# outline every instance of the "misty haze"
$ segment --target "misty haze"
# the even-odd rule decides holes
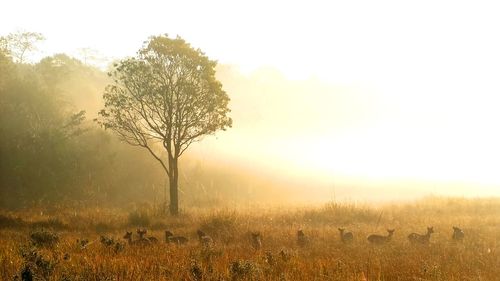
[[[485,2],[421,1],[415,4],[398,1],[333,1],[253,2],[231,1],[55,1],[9,0],[1,4],[0,31],[0,280],[430,280],[500,280],[500,134],[498,128],[500,96],[500,40],[495,36],[500,26],[500,4]]]

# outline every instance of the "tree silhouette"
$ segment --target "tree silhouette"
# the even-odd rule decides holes
[[[191,144],[205,135],[213,134],[218,130],[224,130],[232,125],[232,119],[226,115],[230,112],[228,107],[229,97],[222,89],[222,85],[215,77],[216,62],[211,60],[199,49],[194,49],[180,37],[172,39],[167,36],[154,36],[138,52],[136,57],[123,60],[116,64],[110,75],[115,82],[107,87],[104,94],[105,108],[100,111],[98,121],[106,128],[112,129],[122,140],[132,145],[145,148],[162,166],[169,179],[170,193],[170,213],[174,215],[178,214],[178,159]],[[165,158],[156,148],[160,147],[166,154]]]
[[[6,50],[14,58],[16,62],[20,63],[24,63],[25,55],[29,52],[38,50],[35,44],[46,39],[41,33],[22,31],[20,31],[15,33],[11,33],[4,37],[0,37],[0,49]]]

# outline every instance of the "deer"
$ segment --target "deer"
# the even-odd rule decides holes
[[[310,241],[309,242],[309,237],[305,236],[305,235],[302,229],[299,229],[297,232],[297,245],[300,247],[305,247]]]
[[[145,237],[144,236],[147,232],[147,230],[145,229],[137,229],[137,231],[136,231],[140,238],[138,239],[146,239],[150,241],[152,243],[158,243],[158,239],[157,238],[153,236]]]
[[[197,230],[197,234],[199,238],[199,240],[202,245],[207,247],[212,245],[214,243],[212,238],[206,234],[206,233],[201,230]]]
[[[105,246],[109,247],[115,244],[115,243],[114,239],[109,237],[103,236],[101,234],[100,239],[101,244],[105,245]]]
[[[77,239],[76,242],[78,246],[82,249],[84,249],[89,245],[91,244],[88,239]]]
[[[343,228],[338,228],[339,232],[340,232],[340,236],[341,242],[346,243],[351,243],[353,240],[353,236],[352,232],[345,232],[345,229]]]
[[[431,234],[434,233],[433,227],[427,227],[427,233],[423,235],[416,233],[412,233],[409,235],[408,236],[408,240],[413,244],[429,244],[430,240]]]
[[[286,262],[287,261],[290,259],[290,255],[289,251],[288,251],[285,249],[281,249],[279,253],[280,258],[284,261]]]
[[[452,239],[455,241],[461,241],[463,240],[465,235],[462,229],[459,228],[455,226],[453,226],[453,231]]]
[[[166,229],[165,234],[166,243],[174,243],[180,245],[186,244],[188,241],[189,240],[185,237],[181,236],[174,236],[174,235],[171,231],[167,230]]]
[[[149,239],[141,237],[139,239],[135,240],[132,239],[132,232],[130,232],[126,231],[126,234],[122,237],[127,240],[129,245],[139,245],[143,246],[150,245],[151,243],[151,241]]]
[[[261,235],[261,233],[259,232],[251,232],[251,237],[252,247],[256,250],[260,250],[262,246]]]
[[[386,236],[375,234],[369,235],[367,238],[367,239],[371,244],[375,244],[379,245],[387,243],[391,241],[393,234],[395,230],[393,229],[387,229],[388,235]]]

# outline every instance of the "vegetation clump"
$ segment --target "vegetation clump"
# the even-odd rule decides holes
[[[260,271],[260,267],[255,262],[248,260],[240,260],[236,261],[233,261],[230,266],[230,271],[232,279],[233,280],[240,280],[244,279],[249,278],[253,280],[258,280],[258,278]]]
[[[56,233],[47,230],[41,229],[43,230],[38,230],[31,233],[30,236],[31,241],[33,245],[41,247],[52,247],[56,245],[59,241],[59,235]]]
[[[36,248],[33,247],[21,248],[21,254],[24,263],[20,272],[21,280],[48,280],[53,273],[55,268],[58,263],[57,261],[45,258]]]

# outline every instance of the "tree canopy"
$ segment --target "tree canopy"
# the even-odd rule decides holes
[[[15,33],[11,33],[6,36],[0,38],[0,50],[2,49],[7,50],[10,55],[14,58],[16,62],[23,63],[26,55],[29,52],[37,50],[36,43],[37,43],[46,39],[41,33],[21,31]]]
[[[119,61],[110,75],[115,82],[107,87],[104,95],[105,107],[101,112],[99,122],[106,128],[112,129],[122,140],[132,145],[145,148],[162,166],[170,181],[170,212],[175,215],[178,211],[177,192],[178,170],[177,160],[191,144],[206,135],[212,134],[219,130],[224,130],[232,125],[232,119],[227,115],[230,111],[228,107],[229,99],[221,84],[215,77],[216,62],[209,59],[201,50],[192,48],[186,41],[179,37],[173,39],[166,36],[154,36],[148,41],[135,57]],[[154,149],[157,143],[168,153],[166,159]]]

